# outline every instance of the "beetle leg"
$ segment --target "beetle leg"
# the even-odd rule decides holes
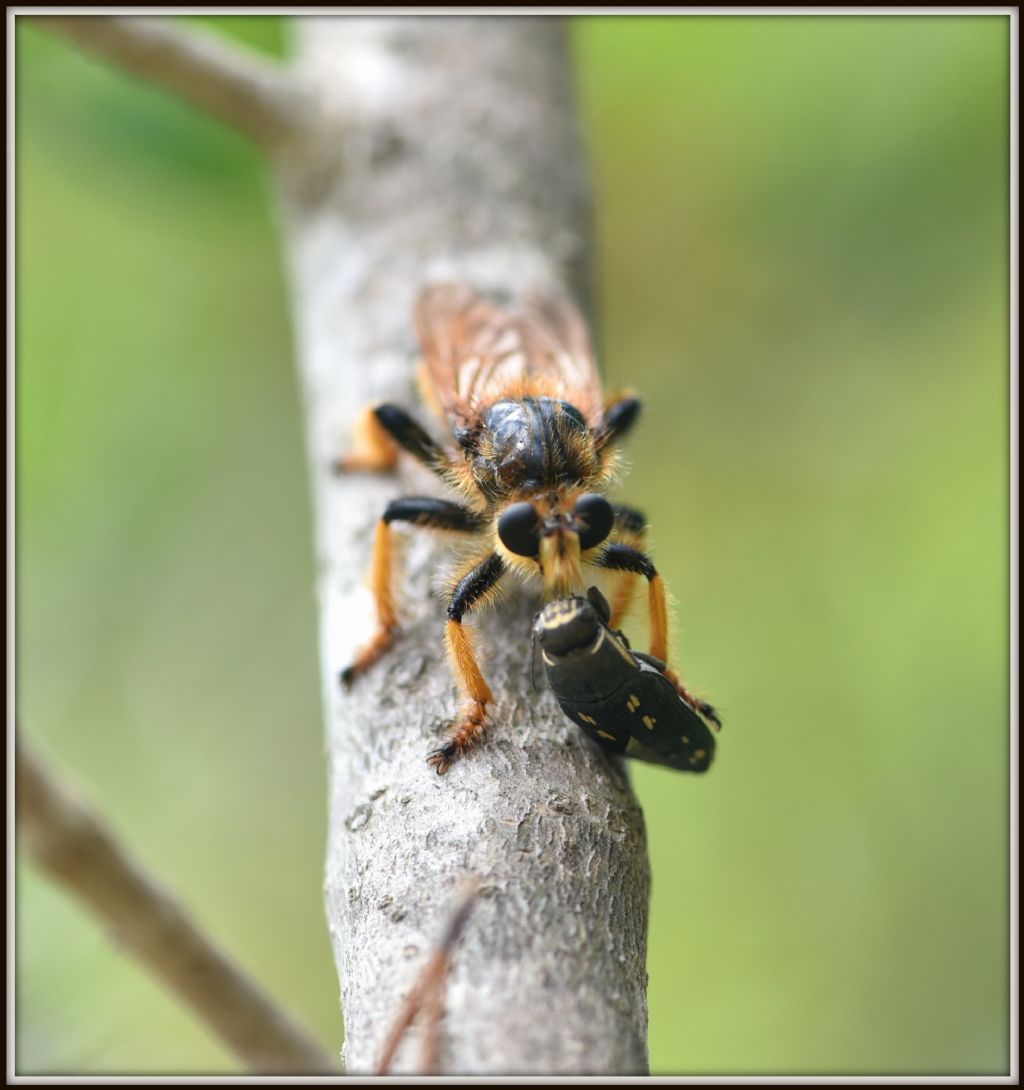
[[[407,522],[420,527],[476,534],[486,522],[475,512],[458,504],[430,497],[404,497],[390,502],[377,525],[370,574],[370,583],[377,609],[378,627],[370,641],[360,649],[352,663],[340,674],[343,684],[348,685],[378,659],[390,647],[398,627],[394,595],[394,551],[391,524],[397,521]]]
[[[493,695],[481,671],[474,649],[471,634],[462,622],[465,612],[488,597],[494,590],[507,569],[499,554],[491,553],[473,567],[455,585],[448,608],[448,619],[445,635],[447,653],[460,689],[466,700],[466,705],[446,744],[428,755],[427,760],[439,775],[445,773],[453,761],[477,741],[485,725],[488,705],[493,701]]]

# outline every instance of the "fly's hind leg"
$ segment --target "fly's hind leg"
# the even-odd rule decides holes
[[[353,661],[341,674],[341,681],[346,686],[378,660],[391,645],[398,628],[394,591],[394,547],[392,523],[402,521],[421,527],[472,534],[480,531],[485,522],[477,513],[459,504],[431,497],[406,497],[390,502],[377,526],[370,572],[370,583],[377,610],[377,629],[370,641],[361,648]]]
[[[333,469],[338,474],[355,471],[387,471],[395,468],[400,448],[442,477],[451,465],[447,454],[405,410],[392,404],[385,403],[364,409],[356,421],[353,431],[352,447],[348,454],[334,462]]]
[[[482,673],[474,650],[471,632],[461,623],[465,613],[491,595],[505,572],[505,564],[499,555],[491,553],[472,567],[455,585],[448,608],[448,620],[445,633],[446,649],[460,689],[466,701],[460,717],[453,725],[453,729],[446,744],[428,755],[427,760],[439,775],[444,774],[453,762],[477,741],[485,726],[488,706],[493,700],[493,695]]]
[[[685,687],[677,673],[668,666],[668,618],[667,597],[664,582],[649,557],[642,551],[629,545],[615,543],[608,546],[597,562],[599,566],[615,571],[643,575],[648,581],[648,602],[650,621],[650,657],[660,661],[663,673],[675,686],[683,700],[717,727],[721,728],[721,719],[713,706],[698,697]]]

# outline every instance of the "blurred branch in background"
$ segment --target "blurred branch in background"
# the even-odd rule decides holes
[[[226,1044],[251,1072],[267,1074],[329,1073],[339,1066],[304,1032],[293,1024],[273,1003],[199,928],[184,908],[130,856],[103,821],[73,795],[37,755],[27,748],[18,736],[16,744],[16,806],[18,831],[36,864],[88,908],[110,932],[112,937],[170,989]]]
[[[302,125],[310,107],[295,77],[269,60],[253,52],[230,45],[223,39],[155,17],[33,16],[33,20],[46,29],[61,34],[76,45],[117,65],[124,71],[177,94],[186,101],[220,119],[260,145],[273,145]]]

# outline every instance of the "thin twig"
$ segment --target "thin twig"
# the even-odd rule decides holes
[[[64,36],[79,47],[118,65],[124,71],[175,93],[183,99],[222,120],[259,144],[270,145],[278,143],[301,123],[303,112],[298,82],[290,72],[255,53],[234,46],[218,38],[162,17],[88,16],[31,16],[33,23]]]
[[[402,1007],[385,1044],[377,1069],[378,1076],[388,1073],[402,1039],[421,1010],[424,1014],[424,1029],[420,1075],[432,1075],[437,1073],[439,1031],[444,1012],[444,990],[455,944],[468,919],[470,910],[481,886],[479,879],[474,876],[468,879],[460,892],[439,944],[421,971]]]
[[[70,794],[39,757],[17,739],[16,792],[18,830],[36,863],[93,911],[115,938],[183,1001],[252,1072],[282,1074],[338,1072],[338,1065],[303,1031],[294,1025],[273,1003],[198,927],[185,910],[132,859],[101,820]]]
[[[449,963],[445,964],[445,974],[439,978],[436,986],[430,989],[424,997],[423,1010],[423,1020],[424,1024],[420,1066],[420,1074],[426,1076],[436,1075],[439,1071],[438,1061],[440,1029],[445,1014],[444,993],[444,983]]]

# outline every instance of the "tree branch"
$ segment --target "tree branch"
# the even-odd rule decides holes
[[[252,1072],[282,1074],[337,1072],[338,1066],[314,1041],[294,1025],[222,951],[202,933],[186,911],[133,860],[99,818],[74,798],[35,754],[25,748],[19,737],[16,744],[16,796],[18,829],[35,863],[91,909],[117,940],[174,992]]]
[[[37,25],[60,34],[84,50],[112,62],[122,70],[171,91],[189,103],[213,115],[261,145],[278,145],[306,119],[308,108],[295,77],[286,70],[230,43],[161,17],[88,16],[30,16]]]
[[[415,405],[413,302],[426,282],[457,279],[500,297],[517,297],[532,289],[567,292],[586,303],[589,266],[587,173],[575,124],[563,22],[555,17],[303,18],[295,21],[296,64],[322,104],[323,131],[276,164],[305,400],[317,530],[323,680],[331,771],[326,910],[343,988],[346,1070],[368,1074],[382,1054],[386,1032],[463,874],[474,871],[495,893],[476,904],[451,970],[437,1056],[441,1072],[462,1074],[626,1074],[646,1071],[646,947],[649,877],[642,813],[621,769],[595,750],[547,693],[529,690],[530,627],[537,600],[520,593],[473,622],[496,701],[493,720],[480,746],[438,778],[424,762],[460,703],[443,651],[444,608],[432,594],[438,567],[453,562],[450,547],[405,530],[402,630],[396,647],[344,693],[337,678],[373,629],[373,609],[364,582],[376,523],[389,499],[434,488],[426,474],[403,462],[398,477],[332,475],[331,464],[349,448],[352,425],[365,403],[383,400]],[[417,1071],[417,1052],[405,1041],[395,1056],[395,1073]]]

